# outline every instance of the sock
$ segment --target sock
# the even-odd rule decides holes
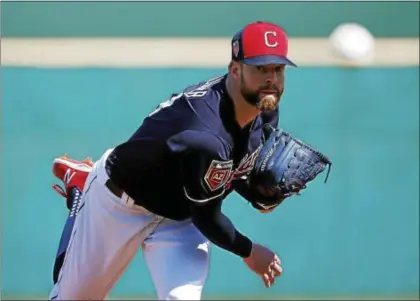
[[[77,187],[73,187],[68,190],[67,205],[70,211],[65,224],[63,230],[60,241],[55,260],[53,271],[53,280],[54,284],[57,282],[59,273],[63,264],[67,248],[69,244],[70,239],[79,207],[82,196],[82,192]]]

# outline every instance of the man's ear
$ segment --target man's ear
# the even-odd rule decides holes
[[[239,79],[240,77],[240,73],[241,69],[240,68],[240,64],[238,62],[232,61],[231,61],[229,65],[229,67],[231,74],[235,79]]]

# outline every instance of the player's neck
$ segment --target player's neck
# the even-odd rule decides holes
[[[255,106],[253,106],[246,101],[238,90],[234,88],[227,77],[226,84],[226,89],[228,93],[234,104],[235,118],[239,126],[243,128],[257,117],[260,112]]]

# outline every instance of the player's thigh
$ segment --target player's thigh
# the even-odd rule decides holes
[[[209,242],[197,229],[190,221],[178,222],[168,220],[164,220],[156,229],[154,233],[144,242],[144,257],[151,274],[158,296],[159,300],[200,300],[203,287],[207,278],[209,266]]]
[[[82,200],[81,208],[77,217],[67,252],[58,281],[50,295],[50,299],[80,300],[84,299],[103,300],[134,256],[142,242],[143,236],[139,233],[149,224],[150,217],[134,214],[115,197],[97,178],[94,171],[87,179],[85,193]]]

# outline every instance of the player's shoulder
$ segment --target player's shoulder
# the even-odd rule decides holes
[[[220,139],[221,120],[219,114],[219,109],[221,101],[224,96],[226,74],[221,76],[212,78],[206,81],[187,87],[182,93],[182,120],[179,122],[183,124],[183,129],[194,134],[197,133],[203,133],[197,139],[211,135]]]
[[[195,106],[204,105],[208,105],[212,103],[217,103],[220,99],[221,95],[224,90],[224,86],[226,78],[226,74],[221,76],[211,78],[205,81],[200,82],[190,86],[184,89],[183,95],[187,101],[191,103],[191,105]]]
[[[223,97],[226,74],[221,76],[212,78],[187,87],[177,94],[173,94],[170,99],[161,103],[145,120],[143,124],[143,128],[147,127],[154,134],[164,132],[167,143],[173,151],[194,150],[212,153],[224,153],[226,148],[227,143],[223,139],[221,131],[221,121],[218,112],[221,98]]]
[[[217,91],[220,87],[220,84],[223,84],[227,76],[227,74],[226,74],[210,78],[188,86],[184,89],[183,93],[188,97],[197,97],[209,95],[209,93],[213,91]],[[193,93],[196,92],[200,92],[198,91],[202,91],[202,93]]]
[[[227,76],[226,74],[221,76],[212,78],[207,81],[193,87],[188,88],[184,93],[186,102],[193,113],[201,122],[204,127],[216,131],[220,128],[220,124],[221,122],[219,114],[221,103],[226,94],[226,89],[225,85]]]
[[[194,116],[198,115],[203,112],[202,108],[208,107],[211,104],[219,103],[221,93],[222,93],[226,74],[221,76],[212,78],[208,80],[199,82],[191,85],[175,93],[172,93],[168,99],[163,101],[148,115],[148,119],[159,119],[160,123],[164,119],[174,119],[181,118],[185,120],[194,119]]]

